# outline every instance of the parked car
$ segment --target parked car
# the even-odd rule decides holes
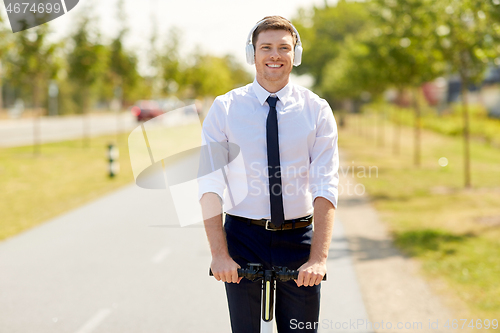
[[[137,117],[137,122],[143,122],[149,120],[165,113],[162,109],[157,101],[151,100],[140,100],[131,108],[131,112]]]

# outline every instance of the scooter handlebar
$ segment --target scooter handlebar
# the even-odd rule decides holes
[[[238,273],[238,277],[243,277],[251,280],[257,278],[261,277],[263,276],[263,272],[255,271],[249,270],[251,269],[245,269],[239,268],[237,269]],[[213,273],[210,267],[209,271],[209,275],[213,277]]]
[[[248,279],[253,280],[264,277],[264,271],[261,269],[263,265],[257,264],[248,264],[250,267],[245,269],[241,268],[237,269],[238,273],[238,277],[243,277]],[[285,282],[290,280],[294,280],[298,279],[299,271],[295,270],[290,270],[285,267],[277,267],[273,270],[276,279],[282,282]],[[327,281],[327,275],[325,274],[321,280]],[[209,271],[209,275],[213,277],[213,273],[210,267]]]
[[[277,267],[276,274],[278,280],[284,282],[291,280],[296,280],[298,279],[299,271],[297,270],[290,270],[285,267]],[[326,274],[326,272],[322,279],[324,282],[327,279]]]

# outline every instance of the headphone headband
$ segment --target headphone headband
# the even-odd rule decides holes
[[[254,32],[260,25],[267,20],[261,20],[252,28],[248,36],[246,46],[246,50],[247,62],[252,66],[255,62],[255,51],[254,46],[252,42],[252,37]],[[294,66],[299,66],[301,62],[302,50],[303,50],[299,33],[290,21],[291,27],[296,34],[297,38],[296,44],[294,50],[295,55],[294,58]]]

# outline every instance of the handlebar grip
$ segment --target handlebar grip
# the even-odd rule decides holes
[[[299,271],[294,270],[290,272],[290,274],[292,278],[292,279],[296,280],[298,279]],[[327,275],[326,272],[322,279],[324,281],[328,280],[327,279]]]
[[[238,277],[239,277],[243,276],[242,269],[238,269]],[[213,273],[210,267],[209,269],[209,276],[213,276]]]
[[[327,279],[327,275],[326,272],[322,279],[324,281],[328,280]],[[298,277],[298,271],[296,275],[294,275],[294,279],[297,279]]]

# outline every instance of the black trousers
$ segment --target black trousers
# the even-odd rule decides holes
[[[242,268],[246,268],[248,263],[262,263],[264,269],[270,269],[274,266],[285,266],[291,269],[297,269],[308,260],[313,232],[312,225],[299,229],[279,231],[269,231],[262,227],[244,223],[227,215],[224,226],[230,255]],[[286,282],[276,282],[275,315],[278,333],[295,332],[317,332],[320,303],[320,285],[311,287],[297,286],[294,280]],[[262,281],[252,282],[243,278],[240,283],[225,283],[232,328],[232,333],[259,333],[261,318],[261,291]],[[311,326],[313,329],[304,329]]]

